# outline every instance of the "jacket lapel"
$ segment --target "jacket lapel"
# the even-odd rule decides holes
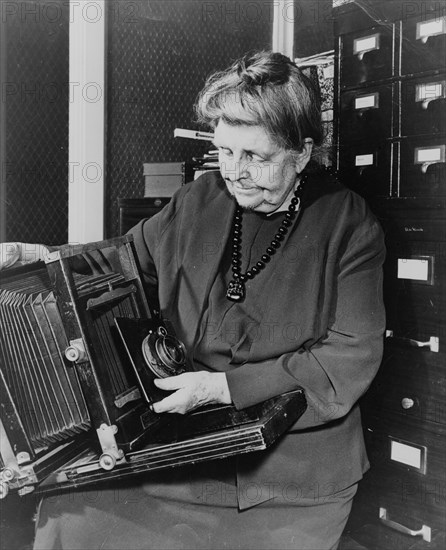
[[[194,213],[191,218],[184,220],[182,235],[178,242],[178,254],[181,259],[178,267],[179,271],[177,281],[181,287],[176,295],[180,316],[180,323],[183,327],[185,344],[192,349],[199,335],[199,329],[208,304],[209,295],[216,278],[228,240],[231,238],[231,230],[235,207],[235,202],[218,183],[212,181],[208,184],[219,186],[218,192],[207,197],[208,202],[197,201],[197,207],[190,210]]]

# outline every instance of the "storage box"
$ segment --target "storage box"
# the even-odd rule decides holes
[[[193,179],[193,175],[190,174],[191,170],[186,162],[170,162],[166,163],[147,163],[143,164],[143,172],[145,184],[144,197],[170,197],[184,184]]]

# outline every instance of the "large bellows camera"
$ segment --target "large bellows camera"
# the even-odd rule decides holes
[[[186,415],[155,414],[149,405],[167,395],[153,384],[154,379],[178,375],[192,369],[184,344],[178,340],[169,322],[153,316],[147,300],[131,237],[127,236],[96,243],[64,247],[49,256],[45,262],[4,270],[0,285],[0,499],[12,489],[24,494],[36,488],[43,492],[83,486],[163,468],[178,466],[267,448],[300,417],[306,406],[302,389],[283,395],[254,407],[238,411],[233,406],[216,406],[204,407]]]

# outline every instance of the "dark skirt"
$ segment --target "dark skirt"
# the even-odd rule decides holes
[[[88,490],[79,490],[44,498],[40,503],[36,529],[35,550],[65,549],[100,550],[173,549],[308,549],[320,550],[336,548],[348,517],[357,485],[323,497],[313,498],[300,496],[292,483],[283,487],[270,487],[271,499],[243,511],[238,510],[233,460],[221,460],[211,463],[166,471],[139,479],[137,483],[121,482]],[[245,489],[251,492],[254,500],[259,489],[253,484]]]

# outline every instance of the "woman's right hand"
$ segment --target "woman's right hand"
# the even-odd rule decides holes
[[[7,242],[5,243],[0,243],[0,270],[8,268],[17,263],[24,264],[36,262],[40,260],[44,260],[49,251],[44,245],[27,243],[11,242]]]

